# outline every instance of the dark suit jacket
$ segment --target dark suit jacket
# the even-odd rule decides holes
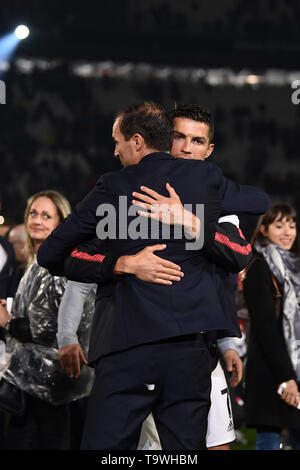
[[[136,345],[196,332],[230,328],[232,324],[224,312],[219,298],[215,281],[215,266],[199,251],[186,249],[185,240],[177,240],[171,232],[171,239],[133,239],[116,237],[107,240],[108,249],[118,255],[136,253],[146,246],[166,242],[168,246],[160,256],[181,265],[185,275],[181,282],[170,286],[165,286],[143,282],[133,276],[129,276],[121,281],[114,280],[100,287],[100,297],[97,302],[90,343],[89,362],[94,361],[101,355],[129,348]],[[120,205],[119,200],[120,195],[128,197],[126,211],[131,204],[133,191],[138,190],[141,185],[146,185],[159,192],[167,195],[165,187],[166,181],[174,186],[183,203],[195,205],[201,203],[205,205],[205,223],[216,221],[222,212],[233,213],[239,212],[246,206],[256,208],[268,205],[268,199],[264,192],[259,192],[254,203],[253,192],[225,179],[217,166],[207,162],[176,159],[165,153],[154,153],[144,157],[138,165],[129,166],[122,170],[104,175],[96,186],[76,208],[73,213],[55,230],[41,246],[38,253],[38,262],[53,274],[62,274],[64,259],[77,244],[94,236],[96,225],[100,218],[96,216],[97,207],[101,204],[113,204],[118,214]],[[126,228],[137,219],[133,216],[128,216],[128,220],[124,224]],[[219,201],[223,201],[224,211]]]

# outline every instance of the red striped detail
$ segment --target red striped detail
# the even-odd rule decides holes
[[[215,236],[215,240],[220,243],[227,246],[234,251],[244,255],[247,255],[252,252],[251,244],[249,242],[246,246],[242,246],[237,243],[230,241],[230,239],[226,236],[216,231]]]
[[[105,258],[105,256],[100,254],[91,255],[87,253],[82,251],[78,251],[78,250],[76,247],[71,253],[71,257],[72,257],[85,260],[98,262],[102,263]]]
[[[237,228],[239,232],[240,237],[244,239],[245,239],[245,238],[242,231],[238,226]]]

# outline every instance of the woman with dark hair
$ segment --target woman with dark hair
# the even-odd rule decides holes
[[[249,264],[244,282],[244,293],[250,316],[250,327],[245,380],[246,388],[245,405],[247,426],[257,428],[256,450],[279,450],[282,428],[289,428],[294,448],[300,450],[300,421],[299,398],[300,364],[298,359],[300,340],[300,260],[299,239],[297,231],[297,220],[295,210],[288,204],[276,204],[271,207],[267,213],[261,216],[253,237],[253,246],[254,258]]]

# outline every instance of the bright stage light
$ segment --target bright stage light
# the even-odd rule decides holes
[[[21,40],[27,38],[29,34],[29,28],[25,25],[19,25],[15,30],[15,34],[17,38]]]

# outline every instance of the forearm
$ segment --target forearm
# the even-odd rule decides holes
[[[85,300],[91,290],[95,287],[94,284],[88,284],[68,281],[59,309],[58,316],[58,323],[57,340],[59,349],[72,344],[77,344],[78,342],[77,332],[82,316]]]
[[[225,222],[226,223],[218,224],[213,223],[205,225],[204,243],[203,250],[205,254],[211,258],[212,262],[220,265],[227,270],[233,272],[239,272],[247,265],[251,258],[252,254],[251,245],[241,235],[238,229],[233,224]],[[146,261],[141,257],[137,255],[122,256],[116,261],[114,274],[132,274],[136,275],[141,265]],[[191,217],[191,211],[189,216],[186,220],[188,221],[186,226],[190,228],[190,233],[196,233],[200,228],[200,220],[193,214],[194,217]]]
[[[260,189],[251,186],[239,184],[223,177],[219,190],[219,195],[222,206],[222,214],[242,213],[255,214],[259,215],[264,213],[268,210],[270,203],[270,198],[265,192]]]
[[[50,234],[40,247],[37,254],[37,260],[39,264],[47,269],[51,274],[61,276],[64,274],[64,262],[66,258],[70,253],[78,244],[91,239],[96,236],[96,227],[99,220],[97,213],[98,206],[107,202],[108,196],[100,181],[91,192],[77,205],[72,213]]]
[[[118,256],[118,255],[108,251],[105,242],[98,239],[98,238],[94,238],[80,244],[72,250],[64,262],[64,275],[70,280],[85,283],[93,283],[100,284],[109,281],[114,278],[114,269]]]
[[[204,242],[203,251],[210,260],[230,272],[236,273],[242,271],[252,258],[252,249],[250,244],[242,235],[239,229],[231,223],[223,222],[219,224],[211,223],[205,225],[204,232]]]
[[[114,277],[114,270],[118,255],[111,253],[107,253],[105,254],[99,253],[99,261],[96,261],[74,257],[74,253],[66,257],[64,264],[64,274],[69,280],[86,283],[93,283],[100,284],[112,280]]]

